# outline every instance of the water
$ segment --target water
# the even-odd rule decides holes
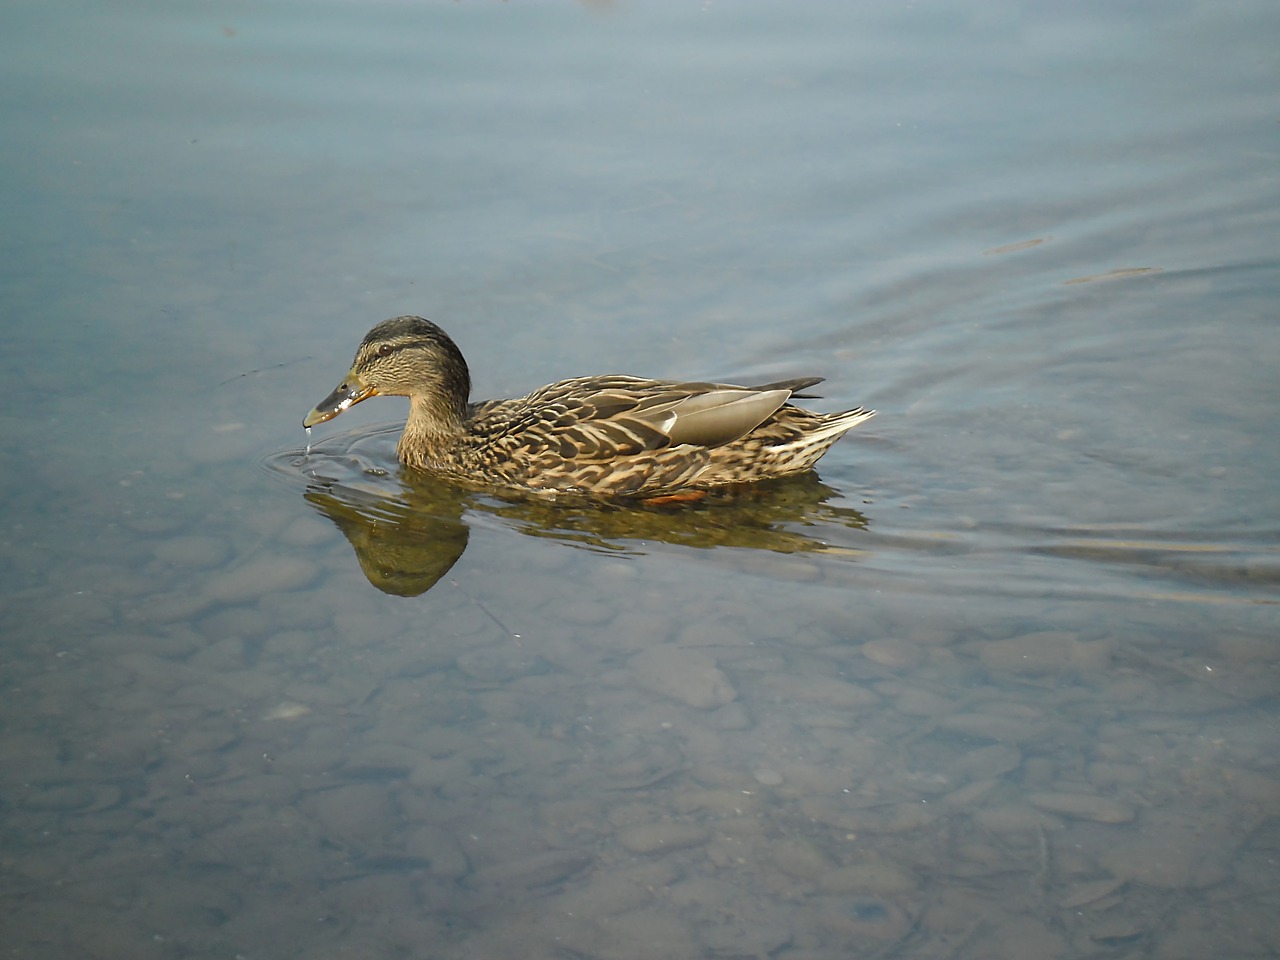
[[[1280,773],[1276,768],[1277,400],[1276,14],[1268,4],[1038,7],[983,5],[582,4],[9,5],[2,17],[4,374],[0,746],[5,949],[20,957],[875,957],[1274,956],[1280,949],[1276,886]],[[300,419],[340,378],[368,326],[409,311],[444,325],[471,361],[477,397],[511,395],[568,375],[615,372],[747,382],[821,374],[819,409],[878,408],[805,478],[683,510],[556,507],[452,490],[401,474],[393,454],[403,402],[374,398],[304,437]]]

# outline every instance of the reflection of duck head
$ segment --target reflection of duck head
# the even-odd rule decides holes
[[[371,584],[385,593],[408,597],[423,594],[448,572],[466,549],[469,533],[461,518],[462,500],[457,494],[444,488],[439,496],[427,501],[381,497],[348,487],[312,485],[305,494],[306,499],[334,522],[351,544],[364,574]]]

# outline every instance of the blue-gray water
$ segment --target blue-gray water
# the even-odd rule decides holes
[[[438,958],[1273,957],[1280,951],[1278,703],[1280,163],[1275,4],[707,3],[10,3],[0,15],[4,475],[0,476],[0,925],[5,955],[24,958]],[[433,317],[470,358],[477,397],[514,395],[563,376],[613,372],[745,382],[822,374],[820,410],[873,405],[880,414],[836,445],[814,477],[689,510],[566,510],[455,492],[396,470],[393,447],[403,402],[374,399],[315,431],[307,454],[300,419],[338,381],[368,326],[407,311]]]

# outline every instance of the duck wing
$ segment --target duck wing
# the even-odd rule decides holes
[[[697,382],[658,381],[624,376],[604,376],[565,381],[545,387],[521,399],[480,405],[473,429],[488,436],[490,441],[532,458],[549,452],[563,460],[586,461],[614,460],[677,446],[714,448],[738,440],[772,417],[798,390],[818,382],[818,378],[784,381],[753,387]]]
[[[743,436],[772,416],[792,395],[787,389],[762,390],[697,384],[696,391],[678,390],[682,395],[656,407],[635,412],[632,416],[653,427],[668,438],[670,444],[715,447],[731,442]]]

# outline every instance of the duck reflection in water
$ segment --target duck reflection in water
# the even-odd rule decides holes
[[[307,501],[335,524],[351,544],[368,582],[385,593],[406,597],[424,594],[452,568],[468,544],[468,517],[491,516],[527,535],[552,538],[583,548],[610,552],[641,553],[653,542],[696,548],[730,547],[783,553],[851,551],[830,545],[814,535],[825,527],[864,529],[868,522],[859,510],[829,501],[844,499],[838,491],[821,482],[814,473],[716,490],[699,502],[656,505],[564,499],[552,501],[515,497],[508,499],[461,488],[420,472],[398,468],[386,453],[369,458],[368,444],[386,445],[392,426],[371,434],[334,436],[291,463],[308,473]]]

